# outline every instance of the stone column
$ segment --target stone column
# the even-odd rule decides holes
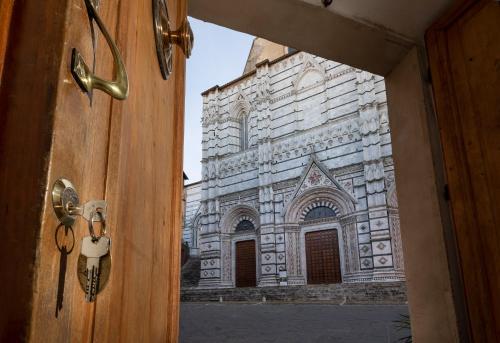
[[[343,280],[344,282],[359,281],[360,276],[367,273],[362,273],[360,269],[359,245],[356,224],[356,214],[350,214],[340,218],[341,230],[338,235],[342,235],[344,268]]]
[[[219,225],[220,215],[218,194],[219,172],[219,151],[214,139],[210,139],[210,137],[216,136],[218,128],[219,108],[218,88],[216,88],[204,96],[204,110],[202,119],[203,133],[202,180],[201,215],[200,249],[201,271],[199,287],[218,287],[221,283],[221,242],[219,234]]]
[[[297,224],[286,224],[285,229],[285,238],[286,260],[287,273],[288,281],[288,285],[302,285],[306,284],[304,276],[302,272],[302,263],[300,245],[300,226]]]
[[[400,224],[399,213],[397,209],[389,208],[389,221],[391,233],[393,254],[394,268],[398,276],[404,279],[404,263],[400,230]]]
[[[272,180],[272,159],[271,128],[270,95],[269,70],[268,61],[264,61],[256,66],[256,88],[255,109],[257,113],[258,142],[259,190],[260,242],[261,264],[259,286],[276,286],[278,283],[278,275],[276,255],[276,244],[274,216],[274,210]]]
[[[221,244],[221,287],[234,287],[234,283],[232,265],[233,254],[232,250],[230,234],[224,233],[220,234]]]
[[[357,83],[360,120],[360,132],[362,136],[364,173],[365,177],[368,208],[368,223],[360,223],[369,227],[370,233],[370,245],[364,245],[360,249],[364,256],[361,262],[361,266],[364,270],[373,268],[373,281],[385,280],[387,275],[394,275],[394,266],[391,243],[391,237],[386,200],[385,175],[380,140],[380,115],[377,108],[378,104],[375,89],[375,75],[364,71],[357,70]]]

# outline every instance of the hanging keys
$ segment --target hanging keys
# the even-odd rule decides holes
[[[81,252],[78,260],[77,271],[78,279],[82,288],[85,293],[85,299],[90,302],[95,301],[96,296],[105,286],[109,279],[111,264],[111,258],[110,254],[111,240],[106,234],[106,209],[107,205],[105,200],[91,200],[81,204],[79,196],[72,183],[68,179],[60,178],[54,184],[52,190],[52,202],[55,213],[60,222],[66,227],[72,227],[79,215],[88,222],[89,236],[84,237],[82,241]],[[67,255],[68,253],[64,247],[60,249],[61,255],[60,268],[65,268]],[[95,234],[93,225],[96,221],[101,223],[101,230],[99,235]],[[59,308],[62,305],[58,303]]]
[[[80,283],[85,293],[85,298],[87,302],[94,302],[97,294],[103,289],[109,278],[109,274],[111,263],[110,255],[111,239],[106,235],[105,218],[104,213],[102,209],[98,208],[90,214],[88,222],[90,235],[83,238],[82,243],[81,252],[78,263],[78,274]],[[99,216],[102,224],[101,232],[99,236],[95,234],[93,226],[96,216]]]

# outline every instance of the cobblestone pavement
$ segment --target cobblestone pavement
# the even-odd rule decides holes
[[[210,343],[241,343],[279,342],[294,343],[352,342],[383,343],[398,342],[398,339],[410,333],[398,332],[395,327],[393,321],[399,319],[400,314],[408,314],[408,309],[406,305],[355,305],[305,304],[261,303],[257,304],[241,303],[181,303],[180,332],[180,343],[195,343],[199,342]]]

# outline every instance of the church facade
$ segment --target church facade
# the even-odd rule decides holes
[[[291,52],[277,59],[260,61],[251,71],[223,86],[216,86],[203,93],[202,181],[189,189],[186,201],[190,210],[185,217],[184,240],[190,245],[192,253],[201,259],[200,288],[259,286],[279,286],[330,283],[404,281],[404,271],[396,192],[384,79],[379,76],[302,52]]]

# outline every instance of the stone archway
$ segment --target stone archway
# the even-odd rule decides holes
[[[327,207],[333,210],[336,215],[335,223],[340,229],[338,233],[339,235],[340,250],[342,251],[343,277],[344,281],[349,281],[351,275],[359,271],[359,261],[358,242],[356,228],[355,206],[351,196],[344,191],[334,187],[326,186],[320,186],[308,189],[298,197],[294,199],[287,204],[284,210],[286,245],[286,257],[288,280],[289,285],[300,284],[305,284],[304,265],[305,262],[303,242],[304,231],[302,228],[304,219],[308,212],[317,207]]]
[[[259,215],[255,208],[248,205],[239,204],[227,211],[220,222],[220,236],[221,270],[221,284],[225,286],[234,286],[234,272],[235,266],[234,255],[235,243],[239,240],[255,240],[255,246],[258,251],[258,245],[257,232],[260,226]],[[238,225],[242,221],[247,221],[253,224],[254,231],[241,234],[238,234],[239,238],[234,237],[234,234]]]
[[[236,227],[241,220],[248,220],[253,223],[253,224],[257,230],[259,226],[259,215],[256,209],[248,205],[239,204],[233,207],[227,211],[220,222],[220,226],[219,228],[221,233],[232,233],[235,231]]]

